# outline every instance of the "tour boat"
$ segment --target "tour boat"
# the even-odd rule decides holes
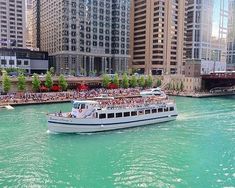
[[[170,100],[149,100],[145,98],[142,103],[138,103],[134,102],[140,99],[132,99],[136,100],[127,104],[119,104],[115,103],[115,100],[110,100],[110,102],[104,102],[105,100],[100,101],[86,100],[77,100],[73,101],[72,111],[65,113],[60,112],[55,113],[47,114],[48,122],[48,128],[50,132],[61,133],[88,133],[106,131],[128,128],[146,125],[151,124],[155,124],[168,121],[175,120],[178,115],[175,102]]]

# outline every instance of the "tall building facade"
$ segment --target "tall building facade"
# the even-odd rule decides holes
[[[25,47],[25,40],[26,42],[25,35],[25,23],[26,25],[25,18],[25,0],[0,0],[0,48],[5,47],[3,48],[7,48],[16,47],[21,48]]]
[[[187,0],[167,0],[169,1],[161,0],[132,0],[132,13],[131,17],[132,21],[131,30],[132,37],[131,38],[131,49],[132,59],[131,63],[132,68],[136,70],[140,73],[151,74],[155,75],[168,74],[182,74],[184,70],[183,71],[185,56],[185,30],[186,32],[185,24],[186,4]]]
[[[235,70],[235,0],[229,0],[229,6],[228,29],[227,47],[227,69],[230,70]]]
[[[129,52],[130,32],[130,0],[46,0],[34,0],[34,28],[36,28],[34,34],[34,44],[42,50],[47,51],[52,56],[51,60],[56,67],[56,73],[73,74],[91,74],[112,73],[116,72],[120,73],[127,70],[130,57]],[[40,41],[36,40],[40,37]]]
[[[32,47],[35,49],[40,49],[40,20],[40,0],[33,0],[32,3]]]
[[[33,25],[32,23],[33,19],[32,15],[33,17],[33,7],[32,0],[27,0],[26,3],[26,47],[28,48],[32,48],[33,38]]]
[[[226,63],[226,46],[227,30],[228,8],[228,0],[189,0],[187,10],[187,34],[186,53],[187,59],[191,60],[195,59],[196,60],[201,60],[206,63],[208,63],[214,66],[214,62]]]

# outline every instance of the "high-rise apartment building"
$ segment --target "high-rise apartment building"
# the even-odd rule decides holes
[[[3,47],[9,48],[14,47],[22,48],[25,47],[25,0],[0,0],[0,48]]]
[[[230,70],[235,70],[235,0],[229,0],[229,6],[228,29],[227,46],[227,69]]]
[[[228,0],[189,0],[187,10],[187,34],[186,51],[186,55],[188,60],[202,60],[202,62],[211,64],[211,66],[215,66],[215,62],[220,63],[224,63],[225,65],[226,59],[226,46],[227,30],[228,8]]]
[[[183,68],[185,57],[185,28],[186,0],[167,0],[169,1],[161,0],[132,0],[132,13],[131,17],[132,21],[131,30],[132,37],[131,38],[132,68],[136,70],[141,73],[157,75],[162,74],[180,74],[183,72]]]
[[[73,74],[79,74],[110,73],[127,71],[129,58],[129,40],[130,30],[129,26],[130,16],[130,0],[49,0],[34,0],[34,28],[36,28],[34,34],[34,44],[42,50],[49,52],[56,67],[56,73]]]

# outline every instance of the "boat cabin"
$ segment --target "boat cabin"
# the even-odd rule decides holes
[[[93,113],[94,113],[98,106],[98,102],[94,101],[73,101],[73,105],[71,115],[74,117],[79,118],[83,118],[92,117]]]

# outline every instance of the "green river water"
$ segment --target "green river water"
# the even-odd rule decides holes
[[[194,188],[225,187],[230,188],[235,187],[235,97],[226,97],[199,99],[176,97],[176,101],[179,115],[176,121],[137,128],[85,135],[69,134],[48,134],[45,113],[59,111],[70,111],[71,103],[43,105],[20,106],[11,111],[0,109],[0,187],[82,187],[86,188],[141,187]]]

